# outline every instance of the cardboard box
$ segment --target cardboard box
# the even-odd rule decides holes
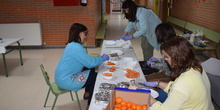
[[[118,88],[116,87],[111,96],[110,100],[108,104],[104,110],[113,110],[114,108],[116,97],[121,97],[124,101],[128,102],[126,101],[129,101],[136,104],[142,105],[147,104],[149,108],[150,91],[151,90],[145,90],[141,89],[133,90],[125,88]]]

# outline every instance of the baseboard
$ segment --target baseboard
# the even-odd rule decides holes
[[[21,46],[22,49],[49,49],[52,48],[50,49],[61,48],[65,48],[65,46]],[[10,49],[16,47],[14,46],[8,46],[7,49]],[[88,48],[95,48],[95,46],[85,46]]]

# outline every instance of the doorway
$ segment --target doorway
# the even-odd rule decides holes
[[[166,22],[166,19],[168,15],[168,0],[148,0],[147,5],[147,7],[153,10],[156,15],[160,18],[162,22]]]
[[[110,3],[110,7],[111,13],[122,13],[122,7],[121,9],[122,4],[121,0],[111,0]]]

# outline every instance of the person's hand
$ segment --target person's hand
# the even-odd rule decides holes
[[[125,34],[124,34],[121,39],[126,40],[131,40],[132,39],[132,35],[128,35],[128,36]]]
[[[154,57],[152,57],[148,60],[151,62],[159,62],[159,59]]]
[[[105,54],[104,54],[101,56],[103,60],[103,62],[109,60],[109,55]]]
[[[122,40],[124,40],[124,38],[125,38],[127,34],[123,34],[121,37]]]
[[[146,61],[144,64],[144,65],[151,66],[151,61]]]
[[[155,81],[152,81],[150,82],[143,82],[142,84],[146,85],[144,86],[157,87],[158,85],[159,84]]]

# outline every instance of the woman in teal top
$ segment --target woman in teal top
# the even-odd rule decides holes
[[[84,48],[82,44],[83,42],[87,40],[87,35],[88,31],[87,27],[83,25],[78,23],[74,23],[71,27],[69,33],[69,37],[67,45],[64,50],[64,51],[56,68],[55,73],[55,81],[58,86],[59,87],[63,89],[68,90],[77,91],[82,88],[85,87],[85,93],[89,92],[88,105],[90,104],[91,99],[97,74],[95,71],[94,67],[98,66],[99,65],[104,61],[108,60],[109,56],[105,54],[104,54],[100,57],[90,57]]]
[[[146,61],[150,59],[153,55],[153,52],[154,48],[158,50],[159,50],[160,46],[157,41],[157,39],[155,33],[155,29],[157,26],[157,25],[161,23],[161,21],[155,13],[150,9],[136,5],[132,0],[127,0],[123,2],[122,6],[125,16],[125,18],[129,21],[122,37],[123,40],[130,40],[133,38],[137,38],[141,39],[141,45],[143,53],[144,59],[144,61]],[[131,34],[134,29],[135,31],[133,35],[131,35]]]

